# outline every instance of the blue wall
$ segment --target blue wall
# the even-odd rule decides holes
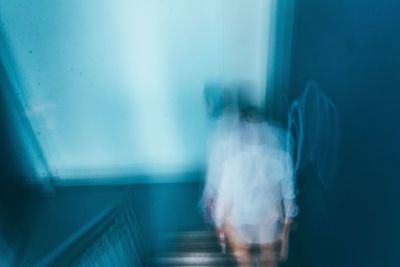
[[[228,1],[191,1],[177,0],[170,2],[159,0],[78,1],[74,0],[57,3],[47,0],[37,3],[27,0],[0,1],[0,31],[5,44],[10,50],[0,52],[3,61],[7,56],[6,69],[14,92],[23,108],[19,115],[28,119],[47,162],[51,176],[59,178],[99,178],[137,174],[158,174],[173,173],[202,168],[205,163],[207,127],[207,117],[203,99],[203,85],[211,79],[232,82],[243,79],[252,81],[261,100],[265,89],[270,18],[270,1],[255,0],[250,3],[246,0]],[[47,176],[46,172],[38,171],[38,176]]]
[[[331,253],[327,253],[325,264],[335,262],[336,266],[396,266],[400,265],[399,252],[400,231],[398,227],[400,222],[399,195],[400,177],[398,173],[400,140],[400,102],[400,2],[396,0],[377,1],[373,0],[307,0],[297,2],[291,82],[291,95],[293,99],[300,95],[308,79],[316,80],[332,99],[338,110],[341,122],[341,139],[339,159],[335,183],[327,197],[330,204],[328,217],[331,228],[327,228],[335,238],[324,242],[332,243]],[[321,244],[317,241],[313,244],[318,248]]]

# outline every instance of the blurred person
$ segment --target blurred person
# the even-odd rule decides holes
[[[206,85],[204,93],[208,114],[210,118],[208,145],[208,153],[206,177],[206,181],[201,203],[205,214],[206,220],[215,224],[215,203],[219,190],[220,180],[222,176],[222,171],[221,167],[228,156],[237,153],[239,141],[238,133],[239,117],[237,110],[235,108],[235,97],[233,91],[219,83],[214,82]]]
[[[294,190],[292,161],[290,153],[282,141],[286,139],[282,130],[265,122],[259,108],[249,106],[241,108],[240,117],[240,136],[239,149],[230,154],[226,154],[224,159],[220,164],[219,174],[220,179],[215,206],[215,226],[226,234],[235,256],[240,266],[251,266],[252,262],[251,247],[256,246],[260,248],[260,260],[263,266],[276,267],[278,260],[286,260],[288,252],[288,236],[292,219],[297,213]]]

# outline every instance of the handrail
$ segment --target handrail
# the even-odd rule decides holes
[[[130,260],[134,260],[141,265],[145,259],[146,247],[137,218],[133,209],[129,204],[132,198],[129,196],[117,204],[109,206],[92,220],[64,242],[35,266],[42,267],[46,267],[55,266],[59,267],[76,266],[86,266],[81,262],[85,262],[93,251],[93,246],[100,242],[110,242],[104,241],[107,235],[112,235],[114,240],[117,233],[121,235],[116,237],[129,243],[128,246],[134,246],[133,253],[135,253]],[[124,232],[120,232],[123,228]],[[128,253],[132,253],[130,250]]]

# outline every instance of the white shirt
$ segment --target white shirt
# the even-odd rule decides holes
[[[261,242],[265,243],[272,242],[277,238],[278,225],[284,217],[294,217],[297,213],[297,208],[294,202],[295,197],[294,190],[291,154],[279,140],[283,140],[277,134],[274,127],[259,123],[244,123],[241,127],[241,146],[238,152],[229,156],[223,163],[221,170],[222,174],[217,198],[215,216],[216,224],[221,225],[227,222],[234,226],[243,234],[243,238],[249,242]],[[250,225],[265,229],[257,236],[245,229]]]

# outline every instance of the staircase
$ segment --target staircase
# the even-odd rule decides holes
[[[180,267],[189,266],[205,267],[236,266],[236,262],[230,249],[223,253],[217,237],[213,230],[204,230],[200,231],[190,231],[171,235],[166,242],[167,244],[164,248],[156,250],[150,260],[150,267],[173,267],[171,266]]]

